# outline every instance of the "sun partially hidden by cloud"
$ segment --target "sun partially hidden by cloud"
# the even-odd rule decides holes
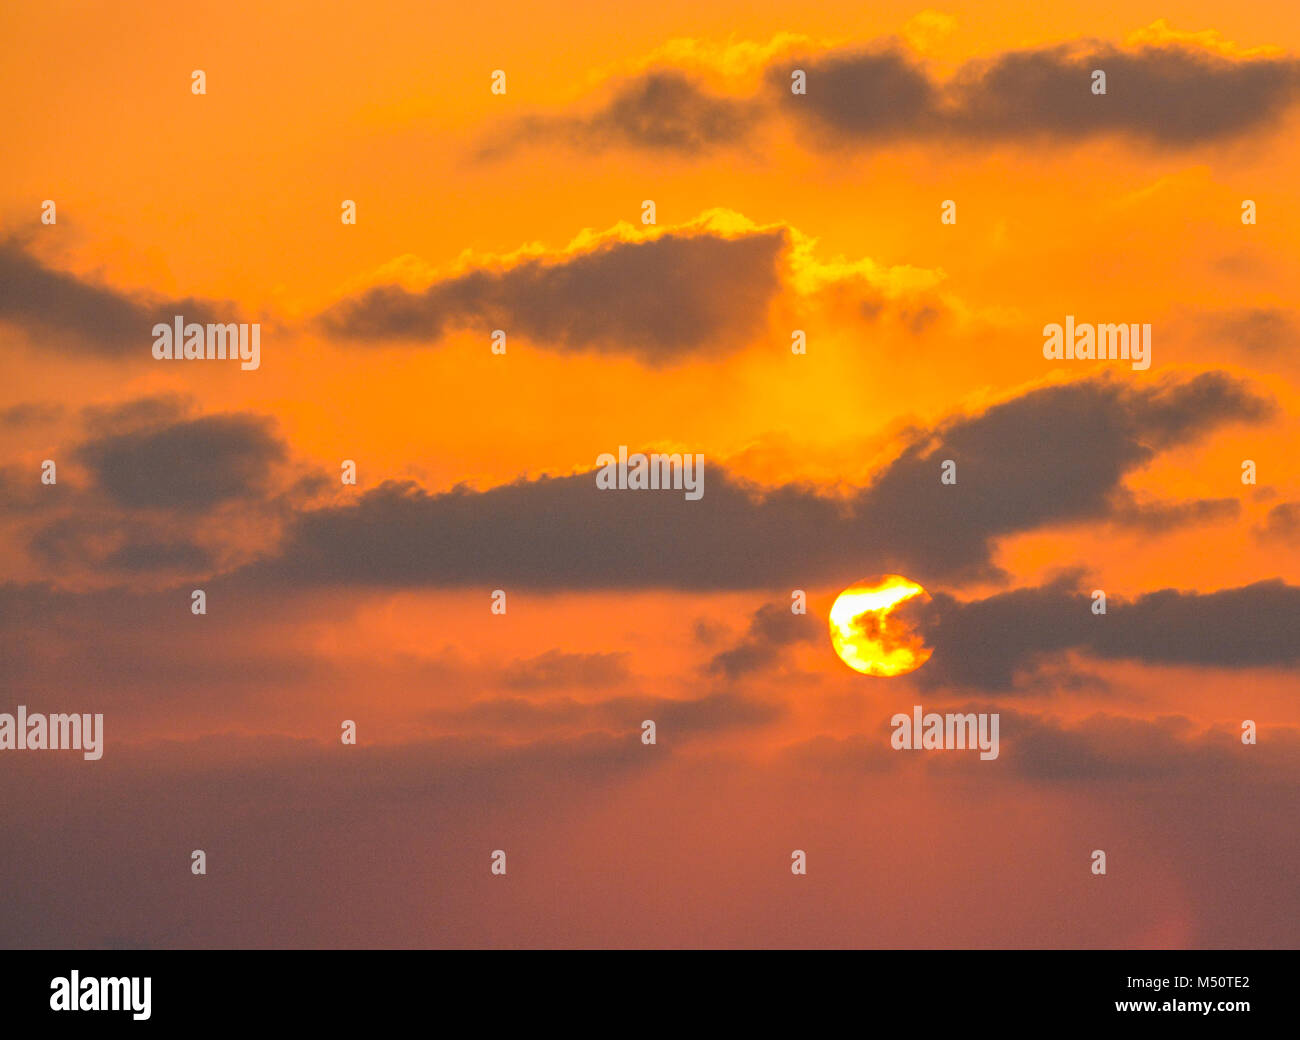
[[[928,660],[933,651],[920,631],[895,612],[899,606],[918,597],[930,599],[922,586],[900,575],[886,575],[859,581],[841,593],[831,608],[829,619],[832,642],[837,653],[848,666],[861,673],[881,677],[901,675],[915,670]]]

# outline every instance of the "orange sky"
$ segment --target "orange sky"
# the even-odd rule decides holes
[[[1172,650],[1089,648],[1025,656],[1011,685],[866,679],[836,660],[824,628],[835,593],[903,555],[958,606],[1071,577],[1141,614],[1161,588],[1204,596],[1270,581],[1300,585],[1299,363],[1300,8],[1286,4],[997,3],[824,5],[805,11],[770,2],[465,6],[386,1],[363,4],[42,4],[4,11],[0,90],[6,175],[0,206],[11,290],[0,289],[0,541],[10,702],[107,713],[105,763],[0,759],[0,789],[30,784],[32,802],[0,836],[28,835],[0,885],[40,872],[68,908],[72,845],[30,836],[48,806],[104,788],[153,811],[144,836],[105,826],[90,875],[122,894],[119,911],[21,911],[0,935],[12,945],[655,945],[1062,946],[1295,945],[1268,906],[1300,907],[1265,863],[1294,862],[1295,757],[1300,738],[1292,614],[1249,614],[1261,660],[1197,658],[1196,639],[1159,614]],[[817,523],[781,527],[756,542],[753,579],[685,580],[663,561],[529,578],[491,562],[533,532],[570,536],[568,507],[540,497],[541,477],[583,474],[621,444],[705,455],[707,503],[728,477],[797,495],[846,495],[869,521],[851,550]],[[906,541],[935,511],[885,530],[918,443],[984,444],[981,422],[1105,376],[1138,452],[1088,503],[1006,521],[960,558],[965,511],[935,545]],[[893,46],[942,90],[1006,54],[1119,48],[1109,83],[1120,131],[1079,129],[1069,104],[1001,134],[938,106],[894,134],[856,136],[770,102],[769,72]],[[646,320],[668,324],[700,297],[714,330],[649,359],[616,293],[554,316],[554,291],[524,310],[521,271],[573,272],[671,241],[727,243]],[[262,327],[261,368],[154,361],[148,323],[112,344],[79,290],[132,307],[180,299]],[[138,465],[123,446],[225,415],[254,442],[233,490],[205,491],[210,459],[190,458],[203,503],[146,502],[175,470],[126,500],[105,474]],[[753,127],[715,147],[649,145],[603,107],[625,87],[667,71]],[[1006,753],[992,768],[890,757],[886,720],[915,703],[1002,710]],[[1152,324],[1152,367],[1044,360],[1041,328],[1065,318]],[[450,318],[426,335],[343,335],[325,319],[356,313],[375,286],[409,303],[427,288]],[[1171,95],[1125,93],[1124,55],[1157,67],[1159,54],[1191,55],[1196,72]],[[380,565],[392,528],[365,520],[409,510],[431,559],[395,576]],[[1164,404],[1209,374],[1269,407],[1186,395],[1201,415],[1163,442]],[[751,308],[738,250],[779,235],[771,285]],[[351,830],[394,864],[388,889],[352,847],[295,822],[294,813]],[[1032,426],[966,471],[1013,480],[1039,436]],[[936,899],[868,911],[852,893],[920,879]],[[228,873],[196,903],[184,859],[207,840]],[[1111,413],[1090,413],[1062,436],[1086,468],[1090,441],[1103,457]],[[772,638],[762,608],[786,615],[793,587],[809,592],[808,629]],[[1122,498],[1150,506],[1218,502],[1180,523],[1136,520]],[[500,519],[483,494],[515,483],[540,512]],[[809,848],[818,898],[789,892],[789,849]],[[487,854],[518,848],[508,896],[489,886]],[[293,866],[246,891],[276,834]],[[288,908],[275,927],[229,915],[242,890],[253,908]],[[1185,141],[1161,136],[1175,114],[1212,99]],[[647,711],[678,719],[650,750],[637,737]],[[1097,894],[1086,856],[1113,846],[1116,868]],[[700,544],[749,546],[734,520],[717,521]],[[578,329],[605,316],[624,336],[583,343]],[[1211,133],[1209,108],[1242,97],[1228,130]],[[512,319],[506,356],[492,355],[488,339],[501,313]],[[575,505],[572,540],[608,545]],[[760,663],[733,675],[717,659],[739,646]],[[411,482],[422,504],[388,502],[388,481]],[[353,899],[357,919],[320,920],[334,898]],[[1244,717],[1267,733],[1255,749],[1233,740]],[[343,718],[358,720],[361,747],[338,746]],[[190,589],[211,592],[208,617],[188,614]],[[27,298],[68,320],[54,328],[24,308]],[[149,556],[161,541],[190,553],[173,564]],[[1159,126],[1122,113],[1168,104]],[[43,459],[58,460],[58,488],[39,485]],[[357,461],[358,486],[339,485],[340,460]],[[488,613],[492,589],[508,590],[508,615]],[[451,490],[474,512],[462,536]],[[692,110],[659,116],[705,132]],[[791,354],[791,329],[807,331],[808,354]],[[1204,865],[1225,840],[1239,861]],[[1241,484],[1242,459],[1258,463],[1258,485]],[[1241,223],[1242,199],[1258,203],[1258,224]],[[1084,765],[1041,768],[1058,750]]]

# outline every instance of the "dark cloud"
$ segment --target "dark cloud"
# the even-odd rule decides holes
[[[1016,774],[1032,781],[1080,781],[1089,782],[1216,778],[1216,782],[1268,781],[1294,787],[1300,750],[1300,732],[1283,726],[1266,733],[1256,746],[1241,743],[1241,729],[1199,730],[1189,719],[1179,716],[1145,719],[1099,714],[1069,726],[1053,719],[1020,713],[1003,713],[1001,737],[1008,743],[1004,755]]]
[[[307,623],[346,624],[358,604],[354,596],[340,597],[336,605],[317,595],[244,595],[208,584],[209,614],[198,620],[190,612],[190,585],[143,592],[120,587],[78,592],[43,583],[0,583],[0,682],[14,700],[39,711],[58,706],[71,690],[84,690],[99,710],[109,711],[122,740],[143,721],[151,728],[159,717],[200,728],[228,726],[230,712],[254,708],[269,689],[287,703],[299,698],[310,707],[294,717],[310,732],[314,710],[338,728],[328,704],[340,704],[341,718],[365,717],[358,691],[401,690],[439,708],[418,713],[390,731],[405,741],[435,725],[438,731],[524,738],[629,735],[646,719],[655,720],[663,744],[699,735],[767,725],[784,715],[783,706],[724,690],[696,697],[641,693],[629,672],[626,653],[575,653],[558,650],[501,665],[493,661],[466,661],[448,647],[439,655],[378,655],[341,663],[294,639],[293,632]],[[52,631],[60,635],[56,645],[42,638]]]
[[[762,113],[753,99],[737,99],[715,96],[680,70],[657,69],[616,84],[612,93],[592,114],[563,116],[531,115],[511,123],[482,149],[482,157],[493,157],[515,145],[561,141],[586,150],[597,151],[613,146],[632,145],[660,151],[696,154],[710,149],[743,143]]]
[[[442,724],[499,731],[538,733],[562,729],[606,730],[621,733],[640,733],[643,720],[655,721],[657,741],[679,741],[684,737],[767,725],[784,715],[782,706],[726,692],[688,699],[644,696],[622,696],[588,703],[570,698],[540,702],[519,698],[495,698],[478,701],[466,707],[435,712],[430,718]]]
[[[1009,53],[965,65],[945,90],[945,102],[954,109],[941,122],[944,131],[985,139],[1028,138],[1036,135],[1071,136],[1111,133],[1129,134],[1163,145],[1184,146],[1236,136],[1272,124],[1296,98],[1300,82],[1300,64],[1293,58],[1230,59],[1184,46],[1154,46],[1131,52],[1092,43]],[[1091,74],[1097,68],[1106,72],[1108,92],[1103,96],[1091,93]]]
[[[95,283],[68,272],[52,269],[32,255],[21,240],[12,236],[0,243],[0,321],[15,323],[35,337],[56,336],[82,352],[103,357],[134,355],[151,360],[152,326],[159,321],[171,322],[174,315],[183,315],[188,322],[233,321],[238,309],[233,305],[192,298],[161,300]]]
[[[905,301],[893,299],[886,293],[860,279],[847,279],[842,282],[822,289],[819,294],[824,298],[836,302],[848,298],[852,300],[849,312],[869,323],[891,321],[908,334],[918,336],[935,329],[939,322],[950,316],[951,312],[935,292],[918,291]]]
[[[17,465],[0,467],[0,514],[13,516],[41,512],[65,497],[66,485],[45,485],[41,483],[41,472],[38,466],[21,467]]]
[[[314,704],[341,682],[338,662],[303,648],[291,637],[295,626],[306,618],[338,620],[338,612],[321,597],[268,596],[243,598],[228,589],[217,595],[207,581],[200,586],[209,592],[208,615],[198,618],[190,612],[192,583],[152,589],[150,583],[134,580],[131,584],[75,591],[48,583],[0,583],[0,683],[16,703],[53,708],[76,690],[113,714],[119,726],[134,727],[136,718],[156,722],[160,716],[178,725],[226,726],[232,710],[239,711],[272,689],[289,698],[303,693]],[[370,661],[348,677],[356,689],[369,689],[380,668]],[[405,688],[417,688],[425,679],[408,669],[397,673]],[[128,571],[133,561],[129,557],[118,562]]]
[[[141,573],[161,571],[207,572],[215,565],[215,555],[206,547],[189,541],[146,541],[131,539],[114,549],[105,560],[107,566],[118,571]]]
[[[1292,501],[1280,503],[1271,508],[1264,523],[1256,532],[1265,539],[1294,540],[1300,539],[1300,502]]]
[[[159,427],[177,422],[189,416],[194,411],[195,403],[189,396],[175,393],[161,393],[105,404],[85,405],[80,414],[82,425],[98,436]]]
[[[950,79],[939,79],[918,55],[893,42],[785,56],[766,69],[767,96],[731,98],[713,95],[678,69],[656,69],[616,83],[609,98],[591,113],[527,117],[508,126],[481,153],[492,156],[518,143],[560,139],[587,149],[628,146],[693,155],[743,143],[774,108],[817,132],[825,144],[891,143],[900,140],[953,140],[957,142],[1030,142],[1038,138],[1078,139],[1101,134],[1128,135],[1162,147],[1185,147],[1246,134],[1274,125],[1300,92],[1300,61],[1285,56],[1237,59],[1183,44],[1167,43],[1126,50],[1093,39],[1073,43],[1013,51],[965,62]],[[807,74],[807,94],[792,94],[790,75],[798,68]],[[1092,93],[1092,72],[1099,69],[1106,73],[1106,95]]]
[[[1076,650],[1101,659],[1129,660],[1154,665],[1192,665],[1240,669],[1262,667],[1295,668],[1300,662],[1300,588],[1276,579],[1205,594],[1167,589],[1146,593],[1132,600],[1108,598],[1106,615],[1092,613],[1092,589],[1080,589],[1071,575],[1045,586],[1013,590],[966,604],[943,592],[934,593],[932,603],[911,608],[929,635],[935,653],[914,678],[923,687],[963,686],[999,690],[1037,687],[1027,680],[1046,657]]]
[[[895,46],[857,51],[833,51],[794,57],[769,67],[766,81],[780,98],[787,115],[849,139],[885,141],[935,134],[939,127],[940,91],[917,60]],[[795,95],[791,89],[791,74],[796,68],[806,72],[807,93]]]
[[[795,643],[811,641],[826,637],[822,620],[809,614],[795,615],[788,604],[765,604],[752,614],[745,636],[734,646],[714,655],[706,670],[733,680],[771,666],[780,658],[784,648]]]
[[[65,409],[62,405],[52,402],[23,402],[0,410],[0,427],[13,428],[47,424],[53,423],[62,417]]]
[[[168,529],[167,521],[149,522],[137,514],[133,516],[103,511],[94,516],[75,513],[58,517],[36,529],[27,541],[30,551],[49,572],[72,570],[81,573],[96,571],[123,574],[209,574],[217,567],[218,559],[213,549]],[[93,508],[87,499],[81,498],[80,504]]]
[[[619,684],[628,678],[626,654],[614,652],[606,653],[566,653],[556,649],[536,657],[513,661],[505,668],[504,685],[516,689],[537,689],[553,687],[603,687]]]
[[[1212,338],[1241,346],[1255,355],[1268,356],[1286,352],[1292,354],[1300,343],[1300,325],[1291,309],[1262,307],[1258,308],[1243,308],[1222,312],[1201,312],[1201,319],[1208,324]]]
[[[786,747],[784,754],[803,769],[822,772],[870,774],[913,768],[1040,782],[1133,783],[1184,780],[1190,783],[1231,784],[1262,791],[1277,785],[1294,794],[1300,774],[1300,731],[1288,726],[1264,727],[1255,746],[1242,744],[1240,728],[1200,728],[1191,719],[1176,715],[1147,718],[1099,713],[1075,722],[983,704],[924,705],[927,711],[966,713],[996,712],[999,716],[999,757],[982,761],[977,754],[964,752],[917,754],[891,747],[893,705],[880,711],[881,722],[874,732],[837,738],[823,735]]]
[[[1275,123],[1300,90],[1300,62],[1290,58],[1235,60],[1183,46],[1154,46],[1131,52],[1094,42],[1011,52],[968,62],[947,82],[938,82],[915,57],[896,47],[851,51],[832,51],[784,60],[768,69],[768,82],[787,114],[819,131],[825,140],[849,144],[932,139],[987,142],[1125,134],[1164,146],[1186,146],[1240,135]],[[790,72],[801,67],[807,74],[807,95],[790,93]],[[1107,94],[1092,94],[1092,71],[1106,72]]]
[[[309,473],[291,482],[292,474],[279,465],[288,455],[269,417],[244,412],[193,418],[194,402],[184,395],[160,394],[109,404],[84,406],[79,412],[83,441],[49,453],[59,462],[59,484],[42,486],[34,466],[24,472],[15,467],[0,468],[0,514],[17,520],[16,540],[28,547],[40,574],[86,578],[98,572],[115,580],[126,574],[169,577],[208,575],[248,558],[258,546],[274,541],[280,518],[320,494],[325,476]],[[242,514],[236,525],[227,506],[238,508]],[[248,532],[266,532],[261,539],[248,539]],[[87,479],[77,470],[76,462],[85,466]]]
[[[1030,142],[1040,138],[1076,139],[1105,134],[1127,135],[1159,146],[1182,147],[1230,138],[1273,126],[1300,92],[1300,62],[1290,57],[1230,58],[1196,47],[1168,42],[1127,51],[1100,40],[1006,52],[966,62],[950,79],[940,80],[919,56],[894,42],[784,56],[765,70],[765,95],[737,98],[715,96],[679,70],[657,69],[623,80],[592,114],[531,117],[510,124],[482,153],[491,156],[519,142],[560,139],[592,150],[621,144],[691,156],[744,143],[774,109],[817,132],[823,145],[886,144],[899,141]],[[1092,72],[1099,69],[1107,74],[1107,94],[1092,94]],[[796,68],[806,72],[806,94],[793,94],[791,75]]]
[[[780,286],[778,259],[786,243],[786,232],[777,230],[735,237],[670,232],[644,241],[609,241],[587,252],[557,259],[531,258],[499,270],[478,269],[437,282],[420,293],[392,285],[376,287],[334,305],[319,320],[332,335],[369,340],[405,339],[434,341],[453,328],[499,329],[561,350],[632,354],[650,364],[675,362],[693,354],[716,355],[740,345],[762,328],[767,308]]]
[[[36,559],[49,568],[58,569],[70,564],[101,564],[115,542],[122,537],[122,525],[114,516],[112,520],[102,515],[89,516],[84,509],[54,517],[34,530],[29,540],[29,548]],[[75,498],[75,503],[85,506],[87,498]]]
[[[107,435],[82,444],[76,455],[92,474],[100,489],[112,500],[123,507],[204,510],[223,502],[255,496],[263,490],[272,466],[285,458],[285,447],[275,434],[273,421],[263,416],[233,413],[206,416],[159,427]]]
[[[1218,372],[1189,379],[1137,384],[1106,377],[1041,388],[973,415],[920,432],[871,485],[837,497],[803,484],[756,488],[705,460],[703,498],[688,502],[680,492],[600,490],[592,473],[524,480],[483,491],[463,487],[433,495],[410,483],[385,483],[349,505],[305,511],[291,525],[281,552],[243,574],[246,580],[341,584],[554,587],[794,588],[897,569],[921,581],[992,574],[991,551],[995,538],[1047,525],[1107,517],[1126,473],[1145,464],[1160,450],[1201,437],[1228,421],[1261,421],[1271,406],[1244,384]],[[958,484],[940,484],[940,464],[948,458],[957,462]]]
[[[661,699],[646,707],[644,718],[653,718],[669,738],[678,733],[715,733],[737,728],[749,728],[765,725],[785,716],[784,706],[725,692],[687,700]]]
[[[1121,493],[1111,514],[1115,522],[1153,534],[1177,528],[1223,522],[1237,518],[1240,513],[1239,499],[1200,499],[1181,502],[1138,502],[1126,493]]]

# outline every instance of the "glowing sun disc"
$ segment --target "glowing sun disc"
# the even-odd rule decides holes
[[[831,640],[836,653],[849,667],[862,674],[884,677],[906,674],[923,665],[931,656],[933,648],[926,644],[924,633],[895,612],[899,606],[918,597],[927,602],[930,598],[922,586],[902,576],[890,574],[859,581],[842,592],[832,606],[829,617]]]

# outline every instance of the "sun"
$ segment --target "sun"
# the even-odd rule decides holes
[[[863,674],[882,677],[902,675],[917,669],[930,658],[933,648],[926,644],[924,633],[895,612],[900,605],[920,597],[922,602],[928,602],[930,597],[921,585],[902,576],[890,574],[862,580],[844,590],[832,606],[829,617],[831,640],[837,655],[851,668]]]

